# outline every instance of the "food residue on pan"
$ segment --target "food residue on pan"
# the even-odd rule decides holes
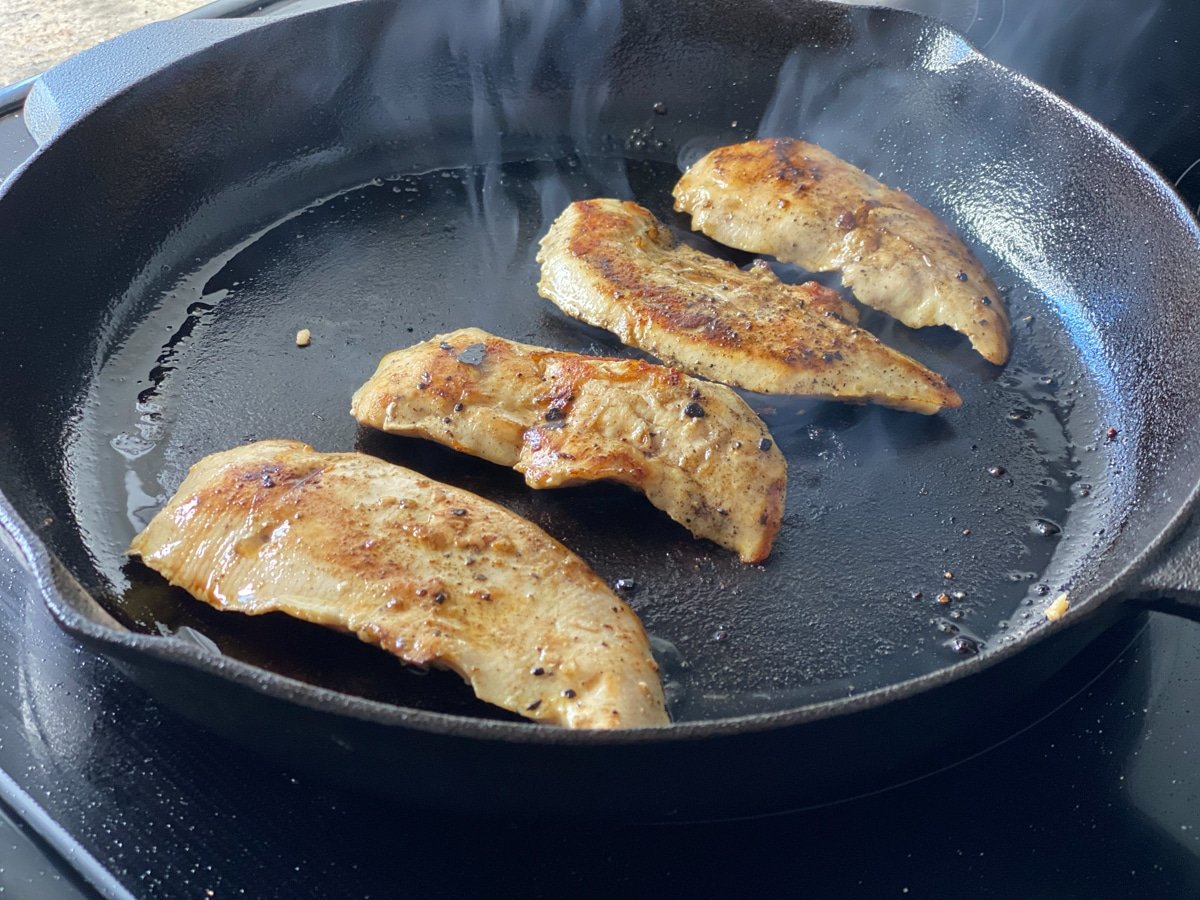
[[[1069,607],[1069,593],[1063,592],[1044,610],[1044,614],[1047,619],[1053,622],[1057,621],[1065,615]]]
[[[298,330],[295,337],[295,344],[299,347],[306,347],[310,345],[312,340],[312,334],[310,329],[306,328]]]

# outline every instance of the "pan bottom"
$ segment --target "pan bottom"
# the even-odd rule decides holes
[[[94,376],[80,389],[82,413],[65,426],[64,461],[72,507],[96,573],[90,587],[119,621],[140,631],[203,635],[220,652],[315,684],[400,705],[472,715],[508,717],[476,702],[453,675],[423,676],[355,640],[275,616],[256,620],[216,613],[124,556],[126,546],[202,455],[255,439],[289,436],[324,450],[361,449],[483,495],[534,521],[585,558],[611,584],[622,578],[637,586],[626,595],[656,640],[676,721],[779,711],[899,683],[1017,639],[1043,621],[1042,608],[1088,564],[1121,504],[1102,435],[1119,413],[1060,322],[1053,299],[982,251],[1007,299],[1015,326],[1013,359],[1003,371],[986,364],[945,328],[914,332],[867,310],[862,324],[946,377],[964,397],[963,408],[932,417],[790,397],[745,396],[767,423],[789,462],[789,492],[783,529],[770,560],[755,567],[692,537],[631,492],[608,485],[535,493],[514,473],[424,442],[358,431],[348,401],[385,352],[470,324],[517,340],[581,352],[635,356],[609,334],[575,323],[536,295],[536,242],[570,200],[615,195],[647,205],[688,241],[745,265],[751,259],[695,236],[668,207],[675,166],[643,159],[570,157],[392,176],[337,192],[266,226],[244,209],[246,240],[210,256],[171,260],[121,305],[117,325],[96,349]],[[298,348],[293,338],[301,327],[312,331],[312,346]]]

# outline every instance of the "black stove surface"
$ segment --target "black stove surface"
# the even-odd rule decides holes
[[[818,809],[738,822],[609,825],[448,819],[348,792],[306,775],[285,772],[159,708],[106,661],[80,648],[54,625],[0,534],[0,886],[17,897],[127,896],[148,897],[375,897],[516,892],[537,895],[740,893],[773,886],[818,896],[943,896],[955,891],[1002,897],[1200,897],[1200,727],[1192,705],[1200,699],[1200,628],[1155,614],[1126,620],[1089,649],[1011,723],[1012,738],[965,761],[949,757],[943,770],[885,792]],[[892,5],[941,16],[994,58],[1020,70],[1088,110],[1147,156],[1195,208],[1200,199],[1200,75],[1190,55],[1200,36],[1200,5],[1188,0],[1134,3],[1129,0],[896,0]],[[33,149],[17,115],[0,116],[0,177]]]

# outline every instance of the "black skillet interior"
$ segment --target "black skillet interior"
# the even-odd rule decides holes
[[[779,711],[896,684],[1013,642],[1043,624],[1041,609],[1061,588],[1085,599],[1163,528],[1171,512],[1140,502],[1155,491],[1183,498],[1197,467],[1181,454],[1199,419],[1181,286],[1194,283],[1193,235],[1169,198],[1122,148],[1055,101],[975,55],[950,31],[917,17],[824,5],[662,4],[502,6],[495,20],[434,5],[373,2],[266,25],[183,62],[104,106],[54,140],[0,198],[1,270],[16,275],[4,294],[7,340],[0,430],[9,446],[0,485],[19,512],[116,619],[135,630],[176,632],[300,680],[416,708],[495,717],[450,675],[419,675],[358,642],[275,617],[253,620],[213,613],[124,556],[124,547],[201,455],[256,438],[293,436],[324,450],[361,449],[477,492],[529,517],[582,555],[608,580],[632,579],[631,601],[656,639],[677,721]],[[868,313],[865,325],[946,376],[964,397],[963,409],[933,417],[792,398],[750,397],[790,461],[786,523],[770,561],[752,568],[685,533],[632,492],[605,486],[532,493],[515,474],[424,443],[359,432],[348,413],[349,397],[386,351],[465,325],[567,350],[628,354],[610,335],[574,323],[536,295],[535,242],[570,199],[603,195],[635,198],[706,250],[749,261],[688,233],[668,194],[681,166],[713,146],[758,135],[803,135],[911,193],[957,226],[998,279],[1014,322],[1014,358],[1003,370],[985,364],[946,330],[910,331]],[[312,347],[295,347],[297,329],[312,329]]]

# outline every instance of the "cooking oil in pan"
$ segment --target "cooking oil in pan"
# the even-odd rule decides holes
[[[647,206],[689,242],[745,266],[751,258],[693,235],[669,206],[676,168],[656,162],[573,157],[373,179],[269,224],[247,222],[242,242],[170,264],[141,295],[127,300],[127,317],[99,353],[81,421],[67,439],[73,507],[115,617],[148,632],[195,628],[227,654],[312,682],[394,703],[476,715],[502,715],[475,702],[452,675],[416,678],[399,662],[347,638],[278,617],[254,620],[214,612],[123,555],[129,540],[177,486],[191,463],[208,453],[263,437],[296,437],[322,450],[364,450],[476,492],[530,518],[585,558],[635,606],[657,643],[675,718],[689,720],[785,709],[871,690],[931,672],[1010,640],[1037,625],[1039,610],[1094,554],[1114,490],[1106,461],[1102,395],[1042,294],[997,265],[1016,325],[1013,361],[1002,371],[981,361],[962,340],[941,328],[913,332],[867,310],[863,325],[946,376],[964,398],[963,408],[933,417],[805,399],[746,394],[790,462],[785,526],[767,563],[747,567],[723,549],[694,539],[630,490],[604,485],[535,493],[514,473],[428,443],[359,431],[348,413],[349,398],[385,352],[471,324],[513,339],[580,352],[635,356],[610,334],[575,323],[535,293],[537,241],[570,200],[599,196],[630,197]],[[300,328],[312,332],[309,347],[294,342]]]

